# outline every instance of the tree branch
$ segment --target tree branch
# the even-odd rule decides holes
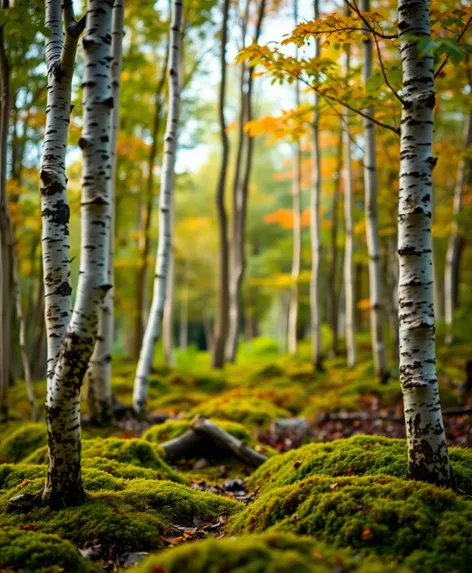
[[[371,33],[383,39],[398,39],[398,34],[384,34],[375,30],[365,17],[364,17],[356,3],[354,0],[352,4],[349,0],[345,0],[347,5],[357,14],[368,28]],[[366,30],[361,30],[364,31]]]
[[[466,23],[463,29],[459,35],[456,40],[456,44],[457,42],[458,44],[465,34],[468,28],[472,21],[472,15]],[[447,63],[449,59],[449,54],[448,54],[436,72],[435,72],[434,76],[435,80],[436,78],[441,72]]]
[[[379,61],[383,77],[386,84],[390,90],[400,102],[401,103],[403,107],[405,103],[403,99],[399,96],[397,92],[392,86],[389,81],[387,76],[382,58],[380,49],[377,37],[374,34],[374,39],[378,56]]]

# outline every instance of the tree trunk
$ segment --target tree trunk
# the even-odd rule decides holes
[[[174,253],[172,247],[169,262],[169,268],[167,280],[167,286],[166,301],[164,309],[163,322],[163,344],[165,361],[169,365],[174,365],[173,348],[173,313],[174,295],[175,281],[174,258]]]
[[[471,169],[470,160],[463,156],[460,161],[458,169],[457,180],[454,193],[453,218],[451,233],[449,239],[446,259],[445,278],[445,311],[446,333],[446,343],[450,345],[453,341],[453,334],[452,330],[455,305],[455,287],[457,283],[459,275],[459,265],[461,246],[461,236],[458,218],[461,212],[464,189],[471,179]],[[472,114],[469,114],[464,125],[464,135],[463,139],[464,151],[466,152],[472,143]]]
[[[233,232],[232,255],[229,293],[230,299],[229,322],[229,328],[227,344],[227,360],[231,362],[235,361],[238,347],[241,321],[241,291],[246,267],[245,248],[245,235],[247,212],[247,204],[254,149],[254,139],[243,131],[244,123],[251,121],[253,116],[252,111],[252,102],[254,75],[254,70],[251,66],[247,71],[247,86],[244,94],[243,77],[241,88],[240,144],[241,145],[246,140],[246,158],[243,176],[239,178],[238,166],[242,158],[237,161],[237,174],[233,191]],[[254,38],[254,43],[258,42],[260,36],[265,10],[265,0],[260,0]],[[238,159],[241,150],[238,146]],[[242,67],[242,77],[245,71]]]
[[[320,211],[321,175],[321,153],[319,137],[319,121],[320,117],[319,104],[319,95],[315,91],[314,102],[313,143],[313,180],[311,192],[311,205],[310,214],[311,236],[312,267],[311,272],[311,290],[310,297],[311,309],[312,359],[313,366],[317,370],[322,370],[321,319],[321,310],[320,287],[322,249],[320,227]],[[315,39],[315,58],[320,58],[320,40],[318,36]],[[319,0],[314,0],[314,17],[316,21],[319,17]]]
[[[328,282],[329,288],[327,289],[328,299],[328,310],[329,320],[332,336],[331,355],[335,357],[339,354],[338,346],[339,326],[338,321],[340,294],[337,284],[338,248],[337,244],[338,232],[338,208],[340,193],[342,164],[343,160],[343,128],[341,123],[337,153],[337,165],[336,170],[337,176],[335,184],[332,202],[330,260],[328,272]]]
[[[154,199],[154,169],[158,148],[159,131],[164,103],[163,91],[165,86],[167,70],[169,49],[167,45],[166,55],[156,89],[156,96],[154,115],[152,129],[152,141],[149,153],[146,187],[146,196],[144,213],[139,244],[140,257],[137,274],[136,308],[137,310],[135,324],[133,356],[136,357],[140,354],[146,320],[148,305],[148,295],[149,257],[151,242],[149,233],[151,225],[152,214]]]
[[[225,351],[229,316],[229,254],[227,214],[224,203],[227,169],[229,154],[229,142],[226,130],[226,123],[224,110],[226,87],[226,56],[229,10],[230,0],[224,0],[220,63],[221,69],[221,80],[219,98],[219,117],[222,147],[222,158],[216,196],[216,202],[218,218],[220,248],[219,257],[219,265],[220,271],[218,293],[218,302],[213,347],[212,364],[213,368],[223,368],[225,359]]]
[[[93,354],[86,374],[87,384],[87,401],[92,420],[99,425],[108,425],[112,419],[112,390],[111,386],[112,352],[114,333],[114,292],[112,287],[106,294],[103,306],[100,313],[99,330]],[[108,271],[108,283],[113,285],[114,277],[113,267],[115,232],[115,193],[116,171],[116,149],[119,125],[120,80],[121,74],[123,29],[125,0],[115,0],[113,5],[112,18],[112,43],[111,47],[112,57],[111,77],[112,85],[113,108],[111,124],[111,141],[110,146],[112,162],[111,169],[111,178],[109,184],[109,198],[111,205],[111,216],[107,267]]]
[[[188,344],[188,308],[189,296],[188,275],[188,271],[189,261],[187,258],[185,261],[184,274],[184,278],[182,288],[182,297],[180,303],[179,337],[179,347],[183,349],[187,348]]]
[[[290,301],[288,321],[288,350],[290,354],[295,355],[297,347],[297,327],[298,319],[299,287],[298,282],[300,273],[301,257],[301,145],[299,140],[295,145],[294,160],[294,177],[292,187],[293,236],[293,252],[292,259]],[[300,104],[300,87],[298,81],[295,81],[295,102],[297,109]],[[294,7],[294,24],[298,25],[298,0],[295,0]],[[295,56],[296,60],[298,56],[298,48],[297,46]]]
[[[382,323],[383,308],[381,250],[378,227],[377,204],[376,142],[374,124],[369,119],[363,118],[365,143],[364,166],[365,208],[367,247],[369,259],[368,269],[369,273],[370,322],[372,350],[377,378],[380,382],[385,382],[389,377]],[[363,40],[364,52],[363,80],[365,85],[372,74],[372,39],[368,30]],[[362,10],[370,13],[370,0],[362,0]],[[374,109],[366,109],[366,114],[373,117]]]
[[[399,274],[398,263],[398,259],[396,246],[397,240],[397,236],[389,237],[388,248],[387,275],[388,295],[388,306],[391,329],[393,340],[393,351],[392,349],[394,363],[399,360],[399,335],[398,312],[398,278]]]
[[[345,328],[347,355],[347,362],[349,367],[355,366],[356,362],[355,323],[355,315],[356,309],[354,269],[353,260],[354,243],[353,226],[353,194],[352,175],[351,152],[351,138],[349,124],[349,113],[346,109],[343,113],[345,127],[343,135],[344,143],[344,200],[345,222],[345,242],[344,265],[345,305]],[[348,75],[350,66],[350,58],[349,47],[346,51],[345,68],[346,77]]]
[[[11,223],[9,215],[6,185],[7,181],[7,158],[10,108],[10,67],[4,44],[4,27],[0,26],[0,87],[1,91],[0,116],[0,330],[1,334],[0,347],[0,422],[8,419],[8,391],[11,363],[11,306],[12,284],[11,261]],[[2,8],[6,9],[10,6],[8,1],[2,0]]]
[[[83,41],[84,57],[83,99],[84,103],[83,130],[79,143],[83,156],[83,167],[81,213],[81,260],[76,300],[68,328],[62,341],[47,396],[46,415],[48,430],[49,464],[47,480],[42,496],[45,503],[58,508],[81,503],[85,497],[81,479],[80,406],[80,388],[96,341],[100,309],[107,291],[111,288],[108,279],[107,260],[108,256],[111,212],[111,206],[109,194],[111,171],[110,132],[113,103],[111,84],[111,31],[112,7],[110,2],[101,0],[89,0],[87,6],[86,29]],[[53,42],[53,48],[62,44],[61,8],[51,13],[52,0],[47,4],[48,10],[48,27],[53,33],[48,40]],[[64,5],[65,15],[72,8]],[[69,62],[71,72],[74,63],[72,58]]]
[[[172,243],[172,202],[174,182],[174,171],[179,115],[180,99],[179,64],[180,31],[182,12],[182,0],[173,0],[172,9],[172,20],[170,29],[168,68],[169,112],[167,118],[161,177],[159,216],[159,235],[154,284],[153,298],[139,359],[134,385],[133,400],[133,406],[136,412],[141,414],[145,412],[149,377],[153,360],[156,343],[160,334],[161,324],[167,292],[167,275],[169,271]]]
[[[401,46],[403,81],[403,100],[400,157],[399,225],[398,248],[400,273],[399,280],[400,379],[403,392],[409,463],[409,475],[412,479],[428,481],[437,484],[451,485],[453,481],[442,418],[435,362],[435,324],[433,294],[431,216],[432,171],[435,161],[432,154],[433,122],[433,111],[435,103],[433,55],[420,55],[417,43],[411,36],[430,39],[429,4],[427,0],[398,0],[398,28]]]

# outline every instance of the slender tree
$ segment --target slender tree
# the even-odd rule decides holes
[[[459,275],[459,268],[461,248],[461,232],[458,218],[462,209],[463,196],[465,187],[472,178],[472,170],[471,161],[464,155],[459,163],[456,185],[454,190],[453,219],[451,231],[449,238],[446,258],[445,279],[445,319],[447,332],[446,337],[446,343],[450,345],[453,341],[452,327],[455,307],[455,298],[454,294]],[[468,114],[464,126],[463,145],[464,143],[465,153],[472,144],[472,114]]]
[[[299,287],[298,282],[300,273],[301,259],[301,143],[298,139],[294,147],[294,155],[293,159],[294,171],[294,176],[292,184],[292,201],[293,223],[293,249],[292,260],[290,301],[288,321],[288,350],[290,354],[295,354],[297,347],[297,331],[299,299]],[[299,82],[295,80],[295,103],[298,108],[300,104],[300,89]],[[294,7],[294,20],[296,26],[298,23],[298,0],[295,0]],[[295,57],[298,58],[298,47],[296,47],[296,52]]]
[[[133,406],[136,412],[141,413],[145,412],[148,384],[156,342],[160,334],[161,324],[166,297],[167,285],[167,276],[172,245],[172,201],[174,182],[174,171],[180,102],[179,61],[180,33],[182,14],[182,0],[173,0],[172,7],[172,19],[170,29],[168,68],[169,112],[167,117],[166,132],[164,138],[164,148],[161,178],[159,214],[159,239],[155,274],[153,298],[137,369],[134,386],[133,399]]]
[[[113,103],[111,80],[111,36],[112,2],[107,0],[88,0],[85,35],[83,39],[84,55],[83,104],[83,130],[79,142],[83,157],[82,198],[81,205],[81,229],[82,233],[80,269],[76,300],[69,324],[63,338],[48,389],[46,404],[46,415],[48,430],[49,464],[47,480],[43,493],[43,501],[56,508],[81,503],[85,497],[81,479],[80,432],[80,389],[95,343],[98,330],[99,313],[106,293],[111,287],[108,281],[108,256],[111,212],[110,191],[111,166],[112,160],[110,148],[111,114]],[[61,10],[52,13],[48,11],[48,24],[53,33],[48,40],[59,44],[60,50],[62,42]]]
[[[355,323],[355,286],[353,257],[354,245],[353,222],[353,194],[352,173],[351,150],[351,137],[349,123],[350,115],[347,109],[343,112],[344,130],[343,134],[344,146],[344,209],[345,231],[344,275],[345,299],[345,328],[348,366],[352,367],[356,364]],[[350,48],[347,46],[345,54],[345,63],[344,68],[347,79],[350,69]]]
[[[367,117],[363,117],[365,142],[364,163],[365,213],[368,255],[370,313],[371,342],[376,374],[380,382],[386,381],[389,377],[382,323],[383,308],[381,255],[380,240],[378,228],[377,204],[376,142],[374,124],[368,117],[372,117],[374,112],[373,108],[365,109]],[[363,79],[365,85],[372,74],[372,37],[367,29],[363,41],[364,56]],[[362,0],[361,9],[366,12],[370,12],[370,0]]]
[[[0,330],[1,334],[0,345],[0,421],[8,419],[8,389],[10,374],[11,352],[11,310],[10,299],[12,291],[11,252],[11,224],[8,207],[7,188],[7,154],[10,108],[10,66],[5,46],[4,23],[0,28],[0,88],[1,92],[0,115]],[[9,6],[9,0],[2,0],[1,7],[6,10]]]
[[[310,214],[311,236],[312,270],[311,268],[311,293],[310,297],[311,307],[311,318],[312,340],[313,347],[312,352],[312,361],[315,369],[320,370],[322,366],[321,327],[321,309],[320,286],[322,249],[320,227],[320,211],[321,173],[321,156],[319,131],[320,107],[319,95],[315,91],[314,100],[313,145],[313,181],[311,191],[311,205]],[[320,39],[317,35],[315,39],[315,58],[320,58]],[[314,17],[316,21],[319,17],[319,0],[314,0]],[[333,284],[330,288],[334,288]]]
[[[229,141],[226,129],[226,122],[224,109],[226,92],[226,58],[229,8],[230,4],[229,0],[223,0],[223,18],[221,40],[221,51],[220,56],[221,78],[218,107],[219,111],[219,119],[222,147],[222,154],[220,172],[217,186],[216,199],[220,244],[219,255],[219,271],[218,304],[215,325],[215,329],[213,345],[212,364],[213,368],[223,368],[225,359],[225,351],[229,317],[229,258],[228,225],[225,203],[225,192],[229,154]]]
[[[239,128],[239,141],[237,157],[236,170],[233,192],[233,227],[231,261],[230,286],[229,293],[230,297],[229,326],[227,345],[227,360],[235,362],[238,345],[241,320],[241,292],[246,265],[245,248],[245,233],[247,214],[248,193],[252,167],[254,148],[254,142],[252,137],[245,133],[243,128],[245,123],[253,119],[252,105],[254,78],[254,68],[248,68],[243,62],[241,72],[241,108]],[[258,10],[255,33],[253,39],[254,43],[258,42],[261,33],[263,20],[265,12],[265,0],[260,0]],[[243,166],[243,145],[245,141],[246,151],[245,163]],[[246,86],[244,82],[245,76],[247,80]]]
[[[112,352],[114,328],[114,302],[113,287],[106,294],[100,315],[99,330],[94,350],[87,372],[87,403],[93,420],[100,425],[109,423],[112,418],[112,391],[111,386]],[[114,275],[113,269],[115,233],[114,231],[115,211],[116,149],[119,126],[119,100],[120,84],[125,0],[115,0],[113,5],[112,18],[112,60],[111,75],[113,104],[110,147],[112,163],[111,168],[111,177],[109,183],[109,198],[112,208],[110,225],[109,246],[107,263],[109,284],[113,284]]]
[[[398,28],[401,50],[403,81],[403,104],[401,126],[399,211],[398,216],[399,290],[400,375],[403,394],[409,463],[409,476],[414,479],[447,485],[451,485],[453,477],[448,454],[442,418],[435,361],[435,324],[433,294],[431,219],[432,172],[435,162],[432,152],[433,126],[433,112],[435,103],[433,55],[421,53],[416,37],[430,39],[429,0],[398,0]]]

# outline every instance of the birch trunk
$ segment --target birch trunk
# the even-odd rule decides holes
[[[328,309],[329,321],[332,334],[331,355],[335,357],[339,351],[338,347],[339,325],[338,317],[339,311],[340,294],[337,283],[338,253],[338,247],[337,243],[338,237],[338,209],[340,193],[340,188],[342,179],[341,174],[343,162],[343,128],[341,123],[337,153],[337,166],[335,172],[337,173],[332,202],[331,229],[330,262],[328,272],[328,282],[329,288],[327,289],[328,299]]]
[[[293,248],[291,277],[292,283],[290,293],[290,300],[288,322],[288,350],[291,355],[296,354],[297,344],[297,327],[298,319],[299,287],[298,282],[300,273],[301,257],[301,149],[300,140],[295,144],[294,157],[294,177],[292,187],[293,236]],[[300,104],[300,87],[298,81],[295,81],[295,102],[297,109]],[[294,24],[298,25],[298,0],[295,0],[294,9]],[[298,58],[298,48],[296,48],[295,58]]]
[[[172,20],[170,28],[168,67],[169,111],[167,118],[161,177],[159,216],[159,234],[155,273],[153,296],[149,317],[145,332],[134,384],[133,401],[133,406],[136,412],[140,414],[145,412],[149,377],[153,360],[156,342],[159,338],[167,288],[167,277],[172,245],[172,201],[174,182],[174,169],[179,115],[180,99],[179,64],[180,29],[182,16],[182,0],[173,0],[172,9]]]
[[[114,334],[114,291],[111,287],[106,294],[100,315],[98,336],[86,375],[87,387],[87,400],[89,411],[94,422],[99,425],[108,425],[112,419],[112,392],[111,383],[112,361],[112,350]],[[113,263],[114,259],[115,219],[116,148],[119,126],[119,106],[123,32],[125,0],[115,0],[113,5],[112,18],[112,42],[111,46],[112,60],[111,72],[113,107],[111,123],[111,139],[110,143],[111,161],[111,176],[108,195],[111,206],[111,214],[107,269],[108,283],[112,285],[114,281]]]
[[[246,264],[245,251],[245,236],[248,196],[254,149],[254,140],[248,134],[240,133],[242,143],[246,142],[246,158],[242,177],[235,177],[233,208],[233,243],[229,293],[230,299],[229,322],[229,328],[227,344],[227,359],[231,362],[235,361],[238,347],[241,321],[241,291],[244,278]],[[247,85],[245,95],[242,85],[241,98],[242,105],[240,129],[243,133],[243,124],[253,119],[252,102],[254,75],[254,70],[251,66],[247,72]],[[254,38],[254,43],[258,42],[260,36],[265,10],[265,0],[260,0]]]
[[[446,333],[446,343],[450,345],[453,341],[453,334],[452,330],[456,296],[454,295],[459,274],[459,266],[461,246],[461,233],[458,218],[461,212],[464,190],[472,176],[470,160],[463,156],[459,163],[457,178],[454,194],[453,213],[453,221],[447,249],[445,273],[445,311]],[[472,114],[469,114],[464,125],[464,134],[463,139],[464,151],[466,152],[472,143]]]
[[[430,38],[429,4],[427,0],[398,0],[398,28],[401,45],[404,102],[401,125],[399,213],[398,217],[399,293],[400,369],[400,379],[403,393],[409,464],[408,474],[412,479],[428,481],[437,484],[452,485],[453,479],[448,454],[442,418],[435,361],[435,324],[433,294],[431,219],[432,172],[435,160],[432,154],[433,116],[435,102],[433,56],[429,55],[420,56],[416,41],[410,37]]]
[[[369,260],[368,268],[369,276],[370,320],[371,340],[376,376],[381,383],[385,382],[389,376],[382,324],[383,306],[382,283],[381,251],[378,227],[377,205],[376,141],[374,123],[368,119],[363,117],[365,142],[364,165],[365,209],[367,248]],[[364,55],[363,80],[365,85],[372,74],[372,39],[368,30],[363,39]],[[366,12],[370,12],[370,0],[362,0],[361,9]],[[367,115],[373,117],[374,109],[365,109]]]
[[[45,503],[57,508],[81,503],[85,498],[81,479],[80,408],[80,388],[92,354],[98,330],[99,312],[106,293],[109,289],[107,261],[109,245],[111,206],[109,194],[112,161],[110,147],[111,110],[113,105],[110,68],[111,64],[111,32],[112,4],[106,0],[89,0],[87,7],[86,28],[83,42],[84,54],[83,103],[83,131],[79,141],[83,156],[82,198],[81,205],[81,259],[76,301],[66,333],[62,341],[47,394],[46,415],[48,430],[49,464],[47,480],[42,496]],[[60,11],[55,13],[48,12],[48,25],[57,32],[47,40],[62,43]],[[55,15],[59,20],[50,19]]]
[[[11,359],[11,308],[10,304],[11,290],[11,258],[10,221],[6,188],[7,176],[7,155],[10,108],[10,67],[4,44],[4,29],[1,25],[0,30],[0,86],[1,92],[0,115],[0,332],[1,336],[0,341],[0,421],[6,420],[8,416],[8,393]],[[3,0],[1,8],[5,9],[9,7],[9,3]]]
[[[321,310],[320,287],[322,249],[320,229],[320,212],[321,172],[321,153],[319,137],[319,121],[320,117],[319,104],[319,95],[315,91],[314,102],[313,143],[313,180],[311,192],[311,208],[310,212],[311,244],[312,265],[311,274],[311,289],[310,298],[311,308],[312,362],[316,370],[322,370],[321,339]],[[320,58],[320,40],[318,36],[315,39],[315,58]],[[314,17],[316,21],[319,17],[319,0],[314,0]],[[334,284],[329,286],[334,289]]]
[[[169,268],[167,280],[166,297],[166,301],[164,309],[163,322],[163,344],[165,361],[169,365],[174,365],[173,348],[173,313],[174,295],[175,281],[174,258],[173,248],[171,248],[169,263]]]
[[[180,303],[179,338],[179,347],[183,349],[187,348],[188,344],[188,313],[189,291],[188,279],[189,259],[185,259],[184,276],[182,288],[182,297]]]
[[[219,118],[222,147],[222,158],[216,196],[216,202],[218,218],[220,247],[219,256],[219,264],[220,270],[218,292],[218,304],[213,345],[212,368],[223,368],[225,359],[225,351],[229,316],[229,259],[228,228],[227,216],[224,201],[228,160],[229,156],[229,142],[226,130],[226,122],[224,110],[226,87],[226,55],[228,30],[229,0],[224,0],[220,63],[221,67],[221,80],[219,98]]]
[[[344,196],[345,230],[344,276],[345,298],[345,330],[347,354],[347,362],[349,367],[355,366],[356,362],[355,325],[355,286],[353,256],[354,245],[353,226],[353,190],[352,179],[351,146],[349,120],[350,116],[348,111],[344,111],[343,116],[345,125],[343,134],[344,146]],[[349,47],[346,51],[345,68],[346,77],[349,73],[350,65]]]

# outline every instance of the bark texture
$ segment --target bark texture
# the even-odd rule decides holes
[[[446,260],[444,293],[445,303],[446,343],[450,345],[453,341],[453,334],[452,330],[456,299],[455,292],[459,277],[459,268],[461,248],[461,232],[458,218],[461,212],[464,192],[466,185],[470,182],[472,175],[471,161],[465,157],[462,157],[459,164],[456,184],[454,193],[453,214],[453,219],[451,231],[449,238]],[[472,143],[472,114],[469,114],[466,119],[463,138],[464,152],[468,149]]]
[[[228,230],[228,220],[224,202],[229,154],[229,141],[226,129],[226,122],[224,109],[226,92],[226,56],[228,29],[229,0],[224,0],[223,11],[220,64],[221,68],[221,78],[219,98],[219,119],[222,147],[222,157],[216,195],[216,203],[218,219],[220,248],[219,253],[219,268],[218,303],[215,325],[212,359],[212,367],[217,368],[223,368],[225,359],[225,353],[229,316],[229,253]]]
[[[46,405],[46,416],[48,431],[49,463],[47,481],[42,495],[43,501],[54,507],[62,507],[81,503],[85,497],[81,479],[80,432],[80,389],[95,343],[98,330],[99,312],[106,293],[109,289],[107,260],[108,256],[111,212],[111,205],[109,196],[111,172],[110,132],[113,103],[111,83],[111,32],[112,4],[106,0],[89,0],[87,5],[86,28],[83,40],[84,54],[83,103],[83,131],[79,141],[83,156],[82,196],[81,205],[81,255],[77,297],[68,327],[63,337],[48,389]],[[62,41],[60,11],[54,14],[59,20],[47,20],[51,28],[57,23],[57,36],[50,36],[60,45]],[[64,13],[72,9],[65,6]]]
[[[89,411],[94,422],[100,425],[106,425],[112,421],[112,394],[111,383],[112,361],[112,350],[114,334],[114,299],[113,288],[110,288],[106,294],[100,315],[99,330],[93,354],[86,374],[87,386],[87,400]],[[108,283],[112,285],[114,280],[113,264],[114,258],[114,246],[115,234],[114,230],[115,212],[116,151],[119,126],[119,107],[120,85],[125,0],[115,0],[113,5],[112,18],[112,42],[111,49],[112,61],[111,72],[113,107],[111,123],[110,151],[111,155],[111,172],[108,195],[111,206],[111,214],[107,268]]]
[[[451,486],[453,478],[449,460],[442,418],[435,361],[435,325],[433,293],[431,220],[432,214],[432,173],[435,162],[432,152],[433,126],[433,111],[435,103],[433,57],[429,55],[421,55],[417,43],[412,37],[430,38],[429,4],[427,0],[398,0],[398,28],[401,45],[404,101],[401,124],[399,211],[398,216],[399,294],[400,370],[400,379],[403,392],[409,463],[409,476],[414,479]]]
[[[164,140],[164,148],[161,178],[159,213],[159,234],[152,304],[140,354],[134,385],[133,400],[133,406],[136,412],[141,414],[145,412],[149,377],[154,355],[156,342],[159,338],[167,291],[167,280],[172,244],[172,200],[174,181],[174,171],[180,102],[179,62],[180,32],[182,13],[182,1],[174,0],[172,6],[172,18],[170,32],[168,68],[169,109]]]
[[[382,281],[381,248],[378,226],[377,207],[377,180],[376,157],[376,143],[374,123],[365,116],[363,120],[364,126],[365,147],[364,160],[365,216],[366,226],[367,246],[369,261],[368,267],[369,277],[370,321],[372,351],[377,379],[381,382],[385,382],[389,376],[382,324],[383,308]],[[372,38],[368,31],[363,40],[364,57],[363,76],[364,84],[372,74]],[[370,0],[362,0],[361,9],[369,13],[370,9]],[[373,117],[374,109],[365,109],[367,115]]]
[[[320,228],[320,204],[321,182],[321,158],[319,122],[320,118],[319,103],[319,95],[315,91],[314,102],[313,143],[313,181],[311,191],[310,225],[311,233],[311,291],[310,296],[311,310],[312,360],[314,367],[319,370],[322,368],[321,329],[321,307],[320,288],[321,266],[322,248]],[[315,37],[315,58],[319,58],[321,53],[320,46],[321,43],[319,37]],[[314,0],[314,14],[315,20],[319,18],[319,0]],[[330,288],[334,288],[333,284]]]

